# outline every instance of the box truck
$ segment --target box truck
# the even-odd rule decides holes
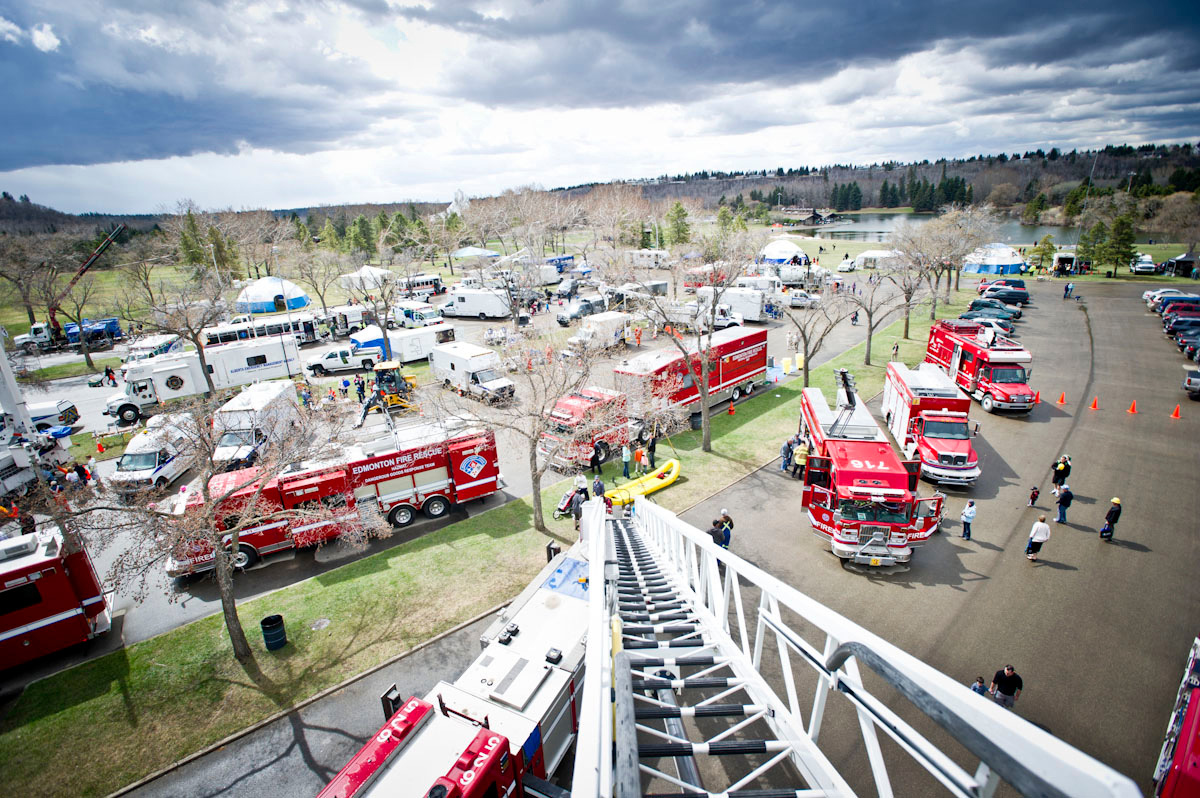
[[[300,410],[295,385],[290,381],[253,383],[215,412],[213,420],[214,430],[220,434],[213,456],[214,465],[221,470],[235,470],[253,465],[266,448],[280,441],[300,424]]]
[[[503,375],[499,356],[495,350],[464,342],[456,342],[435,346],[430,355],[431,370],[435,380],[439,380],[444,388],[457,391],[461,395],[469,395],[490,403],[511,401],[515,393],[515,384]]]
[[[451,293],[447,302],[441,306],[443,316],[467,318],[474,317],[483,320],[490,318],[504,318],[511,315],[508,292],[503,289],[478,289],[464,288]]]
[[[435,346],[455,341],[455,330],[453,325],[443,323],[431,326],[387,331],[390,354],[385,358],[383,351],[383,333],[378,326],[372,325],[351,336],[351,364],[345,368],[355,368],[354,359],[358,361],[358,368],[371,368],[365,364],[369,359],[374,364],[387,359],[411,362],[428,358]],[[319,362],[324,368],[327,364],[322,358]]]

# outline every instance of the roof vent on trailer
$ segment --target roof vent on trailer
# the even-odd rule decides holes
[[[36,534],[28,534],[0,543],[0,562],[18,559],[32,554],[37,550],[38,542]]]

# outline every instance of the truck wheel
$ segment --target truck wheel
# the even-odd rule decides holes
[[[22,349],[26,355],[33,355],[36,351],[36,345],[32,343],[26,343],[22,345]]]
[[[412,523],[414,516],[413,508],[407,505],[402,504],[395,507],[390,511],[387,517],[388,523],[395,527],[404,527]]]
[[[132,424],[137,422],[140,416],[140,412],[137,407],[131,405],[121,406],[118,412],[118,416],[121,421],[127,424]]]
[[[445,379],[442,384],[443,389],[450,390],[453,388],[449,379]]]
[[[312,370],[315,376],[325,376],[327,372],[325,368],[318,364],[313,366]]]
[[[991,394],[985,394],[981,401],[981,406],[984,411],[988,413],[995,413],[995,402]]]
[[[374,363],[371,359],[365,359],[361,362],[361,366],[364,370],[369,371],[373,370]]]
[[[601,463],[607,462],[611,454],[609,446],[606,442],[601,442],[598,446]]]
[[[426,502],[424,506],[424,512],[426,516],[432,519],[438,518],[444,515],[448,512],[449,504],[444,498],[438,497],[433,497]]]
[[[735,386],[732,391],[730,400],[731,404],[737,402],[741,397],[741,391],[740,387]]]
[[[167,481],[164,477],[160,477],[155,481],[154,486],[155,490],[161,491],[167,487]]]
[[[481,321],[486,321],[486,314],[482,312],[481,311],[478,315],[478,319]]]
[[[746,396],[750,396],[755,389],[755,383],[752,381],[747,383],[744,387],[744,392]]]
[[[238,550],[232,553],[231,562],[232,566],[236,569],[243,570],[253,565],[258,562],[259,556],[256,550],[252,547],[246,544],[239,544]]]

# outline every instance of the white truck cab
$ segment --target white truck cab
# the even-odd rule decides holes
[[[379,360],[377,352],[370,350],[361,352],[357,351],[351,346],[342,346],[325,353],[310,357],[306,360],[305,369],[318,376],[339,371],[352,370],[371,370],[375,364]]]
[[[265,448],[279,441],[299,425],[301,418],[295,385],[289,381],[253,383],[215,412],[213,421],[214,429],[221,434],[213,454],[214,464],[226,471],[253,466]]]

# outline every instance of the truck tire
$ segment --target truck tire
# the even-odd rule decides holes
[[[407,505],[401,504],[393,508],[389,513],[387,517],[389,524],[395,527],[400,528],[407,526],[414,520],[414,512],[412,507]]]
[[[26,355],[32,355],[36,353],[37,349],[36,345],[31,342],[27,342],[22,345],[22,349]]]
[[[746,396],[750,396],[756,388],[754,381],[749,381],[744,387],[744,393]]]
[[[478,315],[478,319],[481,321],[486,321],[486,314],[482,312],[481,311]]]
[[[444,390],[452,390],[452,385],[449,379],[444,379],[442,386]]]
[[[984,411],[990,414],[995,412],[995,402],[990,393],[985,393],[981,400],[981,406]]]
[[[425,514],[428,518],[435,519],[443,516],[449,511],[449,504],[447,500],[441,497],[436,496],[429,499],[425,504],[423,509]]]
[[[126,424],[132,424],[137,422],[140,417],[140,411],[136,406],[130,405],[120,406],[117,414],[119,419]]]
[[[325,376],[327,373],[326,369],[320,364],[317,364],[312,367],[312,370],[315,376]]]
[[[164,477],[159,477],[154,483],[155,490],[162,491],[167,487],[167,481]]]
[[[607,462],[611,454],[609,446],[606,442],[600,442],[598,447],[601,463]]]
[[[374,363],[370,358],[365,359],[361,362],[361,366],[365,371],[370,371],[373,369]]]
[[[736,403],[741,397],[741,387],[735,386],[732,391],[730,399],[731,404]]]
[[[239,544],[238,549],[231,554],[231,564],[236,569],[243,570],[257,563],[259,559],[259,554],[253,547],[247,544]]]

